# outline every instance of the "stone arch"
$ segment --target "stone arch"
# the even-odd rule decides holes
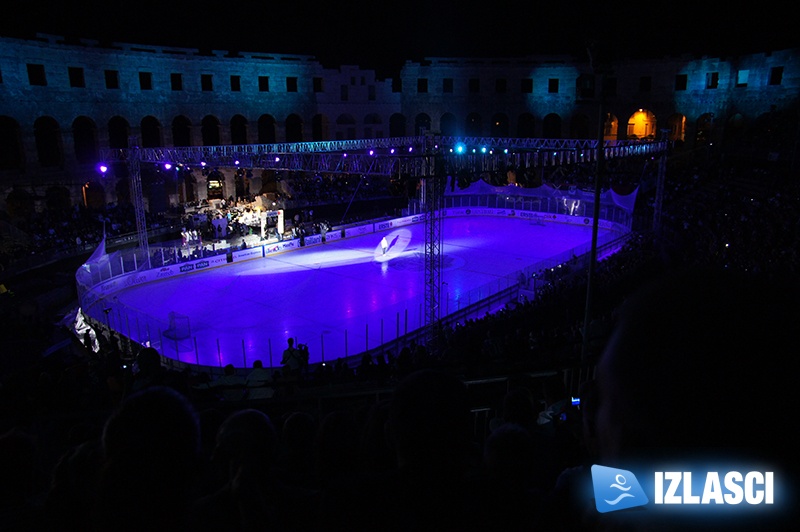
[[[38,160],[42,167],[60,167],[63,163],[63,154],[61,134],[60,128],[58,122],[53,118],[49,116],[44,116],[37,119],[34,123],[34,131]]]
[[[97,140],[97,130],[96,125],[93,120],[85,116],[80,116],[75,118],[72,125],[73,137],[73,143],[76,160],[79,164],[90,164],[96,162],[98,157]]]
[[[471,113],[467,115],[465,123],[465,135],[469,137],[478,137],[482,136],[482,119],[479,113]]]
[[[604,131],[603,136],[604,140],[617,140],[619,133],[619,120],[614,114],[610,113],[606,113],[603,128],[604,126]]]
[[[187,147],[192,145],[191,122],[186,116],[178,115],[172,120],[172,128],[173,146],[178,147]]]
[[[454,114],[450,113],[444,113],[440,119],[440,131],[441,135],[446,136],[458,136],[457,119]]]
[[[715,118],[714,113],[704,113],[698,117],[695,127],[695,145],[702,146],[710,143],[714,134],[715,125],[714,120]]]
[[[45,190],[45,204],[48,211],[53,212],[68,212],[72,206],[72,199],[69,191],[64,185],[52,185]]]
[[[667,125],[669,130],[668,137],[669,141],[676,141],[681,142],[685,141],[686,125],[686,116],[676,112],[667,118]]]
[[[356,138],[356,122],[353,116],[349,114],[341,114],[336,119],[336,132],[335,136],[336,140],[351,140]]]
[[[5,198],[6,212],[12,220],[19,219],[28,220],[32,218],[35,213],[35,198],[29,191],[22,187],[14,186]]]
[[[203,146],[217,146],[221,145],[220,134],[220,121],[216,116],[210,115],[206,115],[201,122],[201,134]]]
[[[106,203],[105,198],[105,189],[103,185],[95,181],[91,181],[84,184],[81,191],[84,206],[89,209],[94,210],[100,210],[104,209]]]
[[[376,113],[367,114],[364,120],[364,138],[378,138],[383,136],[383,132],[380,128],[382,121],[380,116]]]
[[[390,137],[402,137],[406,136],[406,127],[407,123],[406,118],[404,115],[397,113],[390,115],[389,128],[390,126]]]
[[[573,115],[570,121],[570,133],[569,138],[576,139],[597,139],[597,132],[591,132],[590,121],[587,115],[580,113]]]
[[[113,149],[124,149],[129,147],[128,144],[130,133],[130,126],[126,119],[119,116],[115,116],[110,119],[108,123],[109,147]]]
[[[287,117],[285,125],[286,137],[286,142],[303,142],[303,122],[301,118],[298,114],[291,114]]]
[[[312,141],[322,141],[330,139],[330,125],[328,117],[322,114],[317,114],[312,119]]]
[[[552,139],[560,139],[562,136],[562,119],[558,114],[553,113],[546,115],[543,119],[543,130],[542,134],[543,138]]]
[[[414,135],[417,136],[424,134],[424,132],[429,132],[431,129],[431,120],[430,116],[425,113],[420,113],[415,117],[414,130]]]
[[[733,113],[728,119],[724,129],[725,145],[727,146],[731,145],[738,146],[744,141],[747,125],[745,118],[741,113]]]
[[[161,125],[157,118],[153,116],[146,116],[141,120],[140,127],[140,145],[144,148],[151,148],[163,146],[162,131]]]
[[[535,138],[535,121],[534,116],[530,113],[522,113],[518,119],[517,132],[516,136],[519,138]]]
[[[491,132],[491,137],[504,138],[508,138],[510,135],[510,122],[508,116],[502,113],[497,113],[492,117]]]
[[[0,116],[0,170],[20,170],[23,168],[24,158],[23,144],[21,138],[21,129],[19,124],[13,118],[6,116]]]
[[[231,143],[234,145],[244,145],[248,144],[248,139],[247,128],[248,124],[246,118],[240,114],[235,114],[230,121],[230,127]]]
[[[264,114],[259,117],[257,126],[258,130],[258,144],[274,144],[276,141],[276,121],[274,117],[268,114]]]

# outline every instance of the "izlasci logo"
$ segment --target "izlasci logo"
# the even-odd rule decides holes
[[[696,477],[697,482],[693,482],[692,473],[688,471],[656,471],[654,477],[654,505],[738,505],[744,502],[748,505],[772,505],[774,501],[774,474],[770,471],[766,472],[752,471],[743,474],[737,471],[729,471],[723,475],[714,471]],[[649,500],[634,474],[629,471],[594,464],[591,469],[596,508],[600,514],[649,504]]]
[[[596,509],[601,513],[605,513],[644,505],[648,504],[649,500],[634,474],[630,471],[598,465],[592,465],[591,470]]]

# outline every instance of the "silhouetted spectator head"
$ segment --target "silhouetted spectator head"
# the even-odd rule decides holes
[[[0,466],[2,466],[2,474],[0,480],[0,509],[11,508],[20,508],[26,504],[26,500],[34,494],[36,488],[37,472],[36,464],[37,454],[37,447],[35,438],[29,434],[17,428],[13,428],[0,436]]]
[[[396,468],[397,462],[395,454],[389,446],[387,439],[386,427],[388,420],[390,403],[389,399],[371,405],[362,433],[360,445],[362,464],[367,471],[379,471],[392,470]]]
[[[317,423],[313,416],[306,412],[293,412],[287,416],[283,425],[282,436],[283,442],[290,447],[301,447],[310,449],[313,443],[317,428]]]
[[[628,300],[621,310],[617,325],[598,367],[600,444],[605,461],[618,460],[633,454],[650,454],[660,449],[670,453],[696,454],[705,450],[763,457],[776,456],[797,433],[787,434],[784,424],[789,402],[790,381],[786,357],[797,352],[796,330],[800,319],[796,286],[766,282],[757,277],[714,271],[669,276],[644,289]]]
[[[466,385],[454,376],[434,370],[420,370],[409,375],[399,383],[392,398],[389,413],[389,432],[400,466],[411,464],[433,465],[439,467],[461,467],[467,455],[471,441],[470,413]]]
[[[229,465],[229,474],[234,475],[240,467],[247,467],[253,471],[266,472],[272,466],[277,444],[277,434],[272,422],[267,414],[255,409],[244,409],[231,414],[222,424],[218,430],[214,455],[214,461],[222,460]]]
[[[317,421],[309,412],[293,412],[286,417],[283,425],[281,435],[282,442],[286,450],[288,462],[287,467],[291,470],[306,473],[311,469],[313,449],[317,430]]]
[[[139,351],[136,357],[136,361],[139,371],[140,372],[146,375],[152,375],[161,368],[161,358],[159,353],[154,347],[145,347]]]
[[[70,449],[62,455],[53,470],[50,489],[47,495],[44,509],[51,528],[66,530],[90,530],[94,524],[92,511],[96,503],[98,476],[103,464],[103,454],[99,439],[91,439],[83,442]]]
[[[504,396],[503,405],[503,421],[509,423],[514,423],[530,429],[535,424],[538,412],[534,403],[533,395],[528,388],[519,387],[511,390]]]
[[[543,397],[547,405],[550,405],[567,398],[568,394],[564,382],[560,376],[554,375],[555,376],[550,376],[544,379],[542,383],[542,391]]]
[[[190,503],[200,457],[200,431],[197,414],[188,400],[172,388],[161,386],[152,386],[130,396],[107,421],[102,438],[105,460],[100,483],[100,526],[123,530],[174,530],[184,525]]]
[[[346,410],[335,410],[326,414],[320,422],[316,438],[316,450],[317,470],[322,482],[326,483],[340,478],[344,478],[355,470],[358,455],[359,429],[353,411]]]
[[[493,431],[486,441],[483,458],[484,464],[491,479],[519,487],[528,487],[533,483],[534,463],[537,458],[537,453],[541,455],[541,449],[537,447],[534,438],[529,429],[514,423],[505,423]]]

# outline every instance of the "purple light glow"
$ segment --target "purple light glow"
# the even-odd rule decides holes
[[[420,254],[425,227],[415,224],[389,230],[385,235],[390,247],[384,255],[375,233],[328,241],[327,245],[313,245],[252,260],[242,260],[204,271],[202,277],[174,275],[155,284],[147,283],[122,290],[109,317],[112,326],[127,330],[127,323],[140,323],[137,340],[157,340],[159,328],[167,326],[170,311],[186,316],[191,322],[191,337],[166,340],[159,347],[167,357],[189,363],[216,367],[228,363],[248,368],[256,357],[277,366],[286,338],[290,335],[310,347],[312,362],[318,362],[322,354],[333,359],[371,348],[424,324],[424,304],[419,279],[424,267]],[[493,220],[515,230],[497,231],[497,227],[480,219],[449,217],[443,227],[446,245],[443,251],[448,286],[446,308],[456,311],[485,296],[485,287],[502,276],[583,243],[591,236],[586,227],[533,226],[524,220]],[[219,310],[202,304],[223,289],[245,295],[235,321],[219,321]],[[548,229],[558,230],[558,238],[546,238],[540,233]],[[521,246],[520,231],[537,235]]]

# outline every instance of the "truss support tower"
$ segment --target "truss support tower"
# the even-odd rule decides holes
[[[423,180],[423,188],[425,240],[425,255],[424,259],[425,283],[425,326],[427,330],[427,340],[429,345],[434,346],[437,341],[441,315],[442,263],[442,230],[445,189],[447,178],[444,166],[444,158],[438,153],[429,153],[426,158],[427,175]]]
[[[144,255],[148,269],[150,267],[150,258],[147,226],[142,187],[140,167],[141,154],[138,145],[138,139],[135,137],[131,137],[128,144],[133,148],[128,151],[128,167],[130,176],[130,192],[135,214],[138,243],[139,248]]]

